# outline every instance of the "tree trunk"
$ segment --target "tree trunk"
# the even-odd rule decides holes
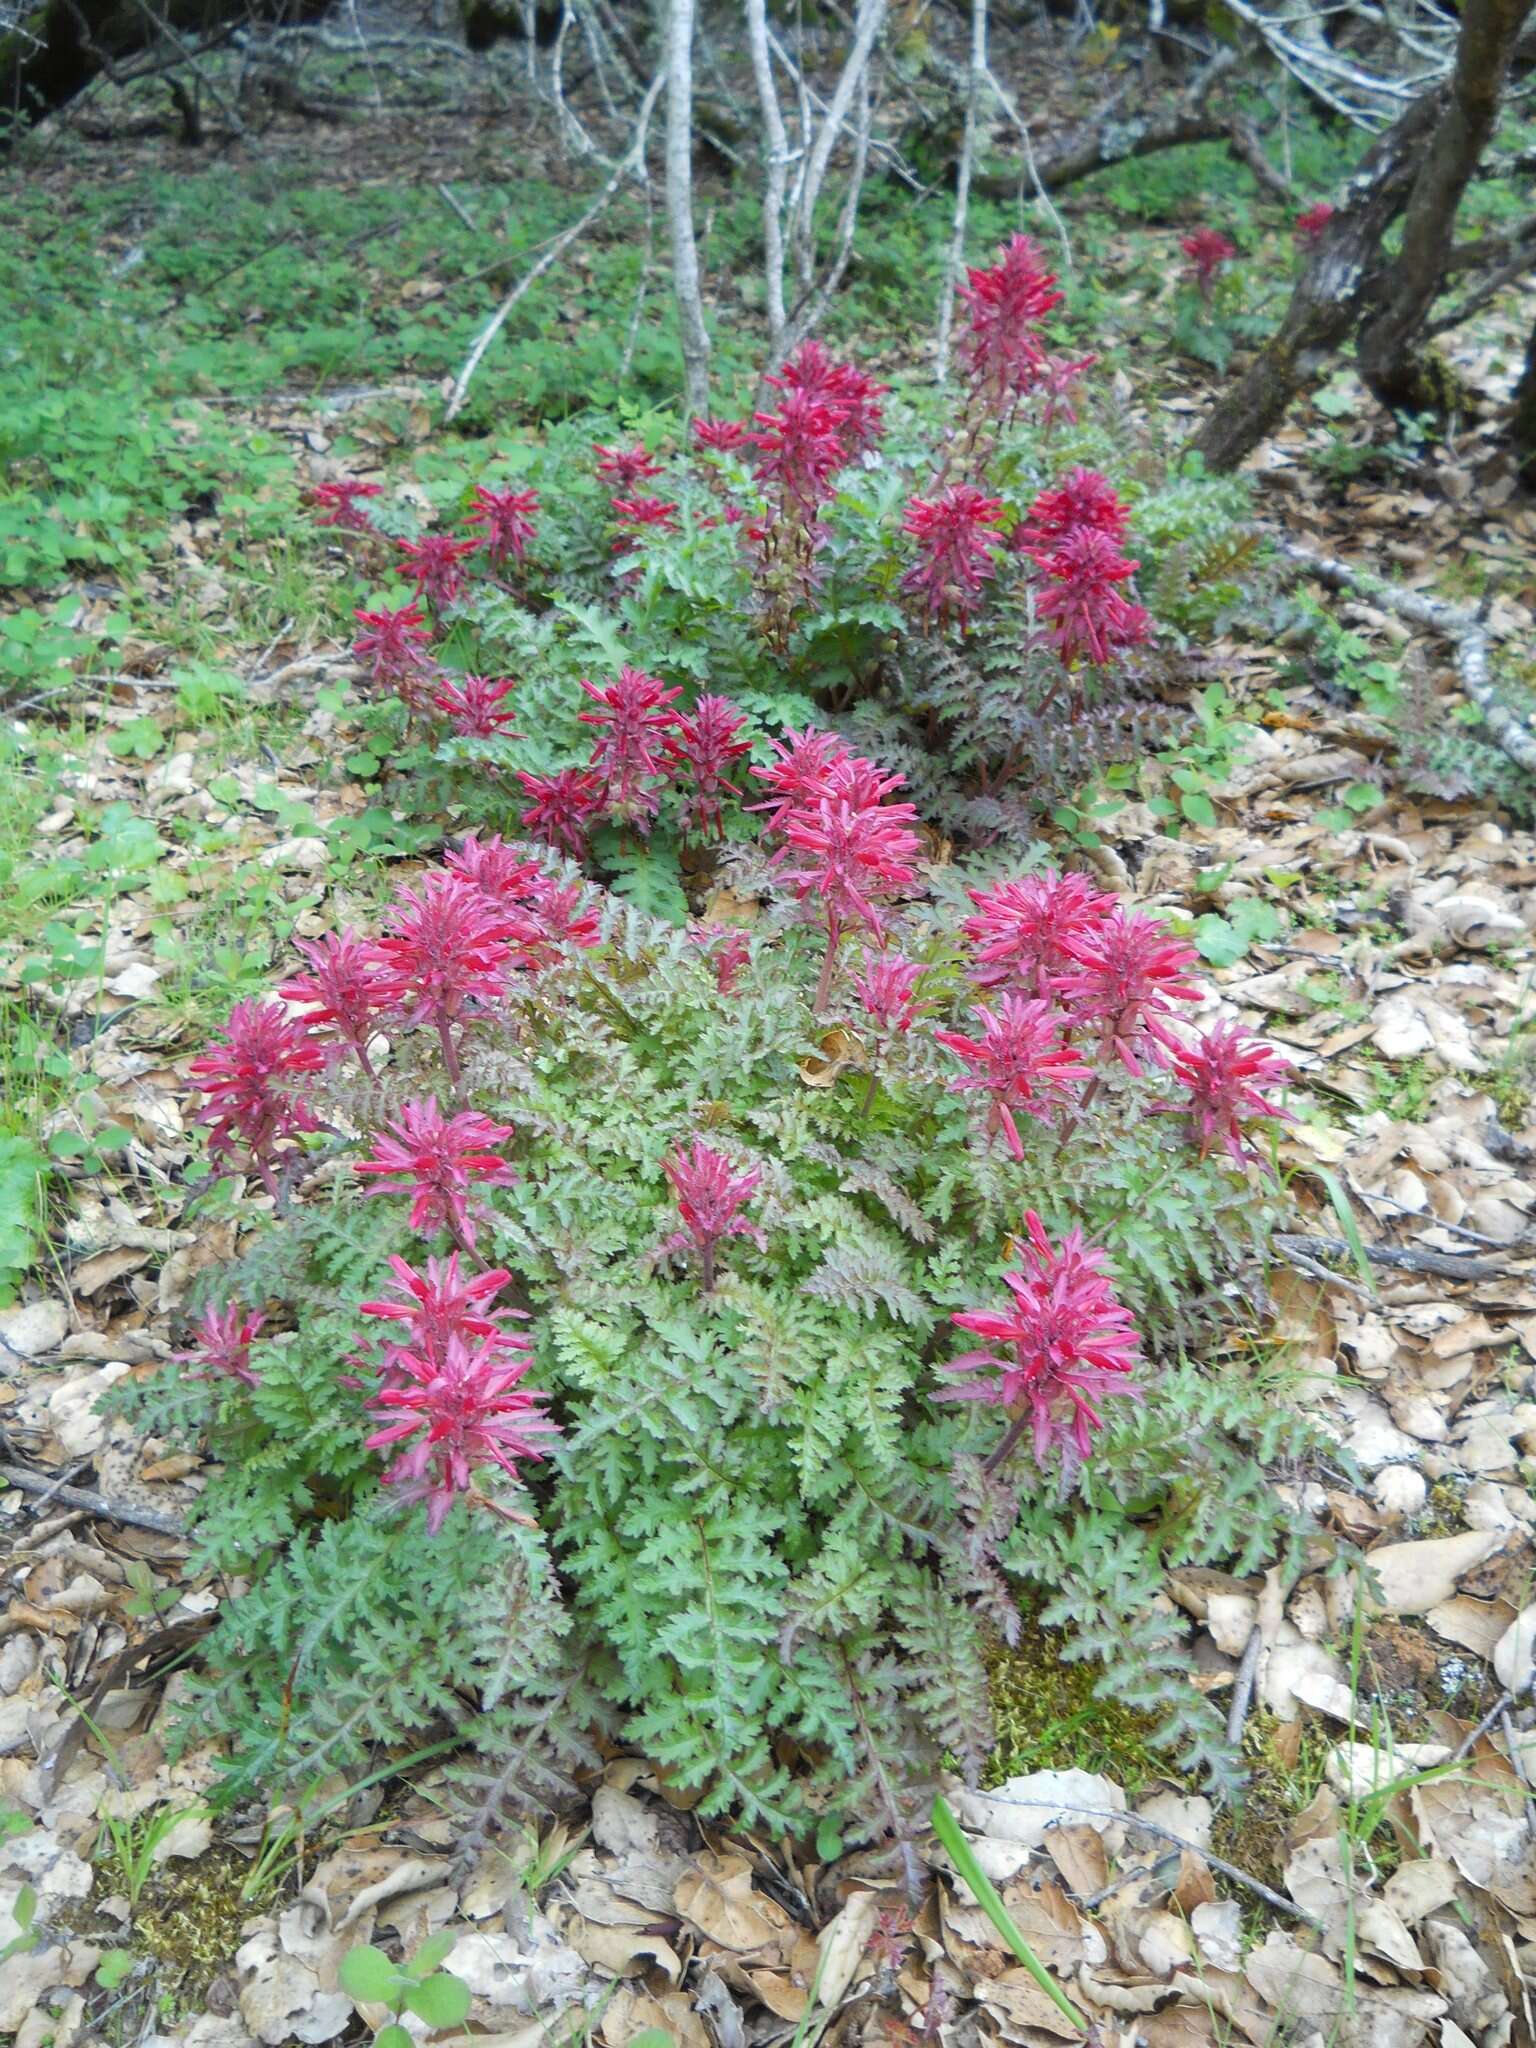
[[[1511,425],[1511,437],[1518,461],[1521,477],[1529,487],[1536,487],[1536,324],[1533,325],[1528,342],[1523,373],[1514,395],[1514,407]]]
[[[0,36],[0,152],[17,132],[69,103],[99,75],[165,41],[161,25],[182,36],[200,38],[228,25],[257,20],[301,21],[318,18],[325,10],[326,0],[152,0],[148,7],[135,0],[42,0]]]
[[[1358,338],[1358,363],[1366,384],[1384,405],[1412,410],[1444,411],[1446,366],[1420,349],[1423,328],[1442,285],[1459,205],[1494,127],[1511,52],[1534,0],[1465,0],[1448,102],[1420,165],[1405,207],[1402,250],[1382,281],[1375,308],[1367,314]]]
[[[692,193],[693,111],[692,60],[695,19],[694,0],[667,0],[666,25],[667,79],[666,194],[685,381],[686,408],[690,416],[708,412],[710,342],[703,314]]]

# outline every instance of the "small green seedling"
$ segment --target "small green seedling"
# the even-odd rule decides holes
[[[25,1883],[20,1889],[10,1909],[13,1920],[20,1931],[8,1944],[0,1948],[0,1964],[4,1964],[14,1955],[27,1952],[33,1947],[37,1938],[34,1926],[38,1901],[35,1887]]]
[[[109,1991],[116,1989],[134,1967],[134,1957],[131,1951],[121,1949],[111,1949],[103,1956],[95,1973],[95,1982],[102,1989]]]
[[[454,1933],[444,1930],[428,1937],[405,1964],[396,1965],[381,1949],[367,1944],[351,1950],[342,1960],[338,1980],[342,1989],[360,2004],[381,2004],[390,2008],[395,2017],[376,2034],[374,2048],[416,2048],[410,2033],[400,2022],[401,2013],[408,2010],[437,2031],[461,2026],[470,2012],[471,1992],[464,1982],[439,1966],[454,1946]]]

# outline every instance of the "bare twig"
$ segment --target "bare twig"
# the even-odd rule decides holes
[[[444,414],[445,422],[451,422],[463,407],[471,381],[491,343],[528,290],[590,226],[625,181],[643,165],[650,119],[666,78],[664,67],[653,79],[642,102],[628,148],[589,207],[575,223],[554,238],[482,328],[449,391]]]
[[[695,0],[669,0],[666,14],[667,42],[666,198],[685,385],[686,410],[691,417],[708,411],[710,341],[704,317],[693,211],[692,170],[693,132],[692,54],[695,25]]]
[[[1456,1280],[1487,1280],[1498,1276],[1505,1269],[1502,1262],[1479,1260],[1469,1256],[1408,1247],[1364,1246],[1365,1255],[1372,1264],[1406,1272],[1425,1273]],[[1275,1238],[1276,1247],[1288,1254],[1296,1253],[1313,1260],[1320,1256],[1353,1257],[1352,1251],[1346,1240],[1326,1236],[1282,1234]]]
[[[994,1804],[1049,1811],[1092,1820],[1097,1819],[1144,1831],[1203,1858],[1206,1863],[1234,1882],[1244,1886],[1280,1912],[1297,1919],[1320,1932],[1324,1931],[1323,1922],[1292,1900],[1284,1896],[1197,1843],[1134,1812],[1084,1806],[1063,1800],[1019,1798],[989,1791],[979,1796]]]
[[[1227,1743],[1235,1748],[1240,1741],[1254,1690],[1264,1638],[1262,1629],[1256,1622],[1252,1629],[1237,1670],[1226,1730]]]
[[[477,224],[447,183],[439,182],[436,187],[440,197],[466,228],[472,232],[477,232]]]
[[[60,1503],[118,1523],[174,1538],[184,1538],[187,1533],[185,1524],[178,1518],[112,1498],[95,1491],[62,1485],[45,1475],[6,1463],[0,1463],[0,1481],[24,1493]]]
[[[1389,583],[1365,570],[1331,557],[1320,556],[1294,543],[1285,542],[1281,552],[1333,588],[1349,590],[1451,641],[1456,648],[1458,671],[1463,690],[1479,711],[1496,744],[1520,767],[1536,774],[1536,736],[1503,704],[1489,675],[1488,658],[1490,635],[1482,615]]]
[[[781,355],[785,324],[783,219],[789,149],[788,139],[772,69],[765,0],[745,0],[749,44],[763,123],[764,196],[763,215],[765,287],[771,353]]]
[[[936,379],[941,385],[947,380],[955,297],[964,255],[970,191],[977,141],[981,96],[989,77],[987,40],[987,0],[972,0],[970,57],[963,138],[958,168],[951,240],[942,277],[936,349]]]

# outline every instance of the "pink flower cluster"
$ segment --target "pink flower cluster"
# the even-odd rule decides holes
[[[915,496],[908,504],[902,530],[919,541],[919,561],[902,577],[902,590],[918,600],[922,610],[935,625],[966,621],[973,612],[985,582],[996,573],[996,530],[1002,518],[1002,499],[989,496],[972,483],[948,485],[933,500]]]
[[[662,795],[671,786],[680,791],[679,824],[684,834],[723,836],[723,799],[742,794],[731,778],[732,764],[750,751],[751,741],[741,737],[746,716],[726,698],[706,693],[688,713],[677,706],[683,691],[628,665],[612,681],[599,684],[583,678],[580,685],[593,706],[579,714],[581,722],[596,729],[588,766],[541,774],[519,770],[519,781],[530,802],[521,819],[529,834],[580,859],[586,857],[589,830],[599,818],[648,834],[658,814]]]
[[[698,1257],[701,1288],[707,1294],[714,1288],[716,1248],[726,1238],[744,1236],[765,1247],[765,1234],[740,1213],[762,1180],[758,1170],[734,1173],[728,1159],[696,1138],[689,1147],[678,1146],[663,1162],[663,1169],[674,1191],[682,1228],[662,1243],[661,1254],[690,1250]]]
[[[1059,1450],[1067,1477],[1088,1456],[1103,1419],[1095,1402],[1107,1395],[1136,1394],[1128,1376],[1135,1368],[1139,1344],[1132,1316],[1118,1300],[1104,1271],[1105,1254],[1086,1245],[1076,1229],[1053,1247],[1036,1211],[1025,1216],[1026,1239],[1018,1245],[1021,1264],[1003,1275],[1012,1300],[1003,1310],[966,1310],[951,1317],[957,1326],[983,1338],[984,1346],[953,1359],[943,1370],[961,1377],[963,1383],[937,1396],[941,1400],[972,1401],[1005,1407],[1013,1414],[1012,1426],[987,1462],[990,1470],[1001,1464],[1027,1428],[1040,1465]]]
[[[1104,667],[1121,651],[1148,639],[1152,623],[1145,609],[1126,596],[1124,589],[1140,565],[1121,553],[1130,514],[1111,486],[1098,472],[1078,468],[1060,485],[1039,495],[1010,537],[1010,547],[1032,559],[1046,580],[1035,604],[1048,640],[1067,670],[1085,662]]]
[[[1224,235],[1208,227],[1203,227],[1180,239],[1180,248],[1188,262],[1190,275],[1202,297],[1209,299],[1214,289],[1216,279],[1223,267],[1238,255],[1237,247]]]
[[[361,1313],[404,1326],[401,1335],[386,1344],[383,1382],[370,1399],[381,1426],[365,1441],[370,1450],[409,1444],[385,1469],[384,1484],[399,1488],[403,1502],[426,1502],[428,1531],[435,1535],[458,1497],[475,1495],[475,1472],[493,1464],[514,1479],[520,1462],[542,1460],[545,1444],[560,1431],[540,1405],[548,1395],[520,1384],[530,1364],[528,1339],[505,1328],[508,1319],[522,1313],[492,1301],[512,1277],[502,1268],[461,1279],[456,1252],[443,1262],[429,1258],[423,1273],[396,1256],[389,1260],[400,1299],[363,1302]]]

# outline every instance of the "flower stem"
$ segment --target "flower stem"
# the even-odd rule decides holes
[[[439,1014],[436,1023],[445,1066],[456,1099],[462,1099],[462,1076],[456,1048],[447,1018]]]
[[[813,1012],[819,1016],[824,1013],[830,999],[832,977],[840,939],[840,930],[834,925],[830,925],[828,935],[828,940],[813,1001]]]
[[[1000,1443],[982,1464],[982,1474],[989,1476],[1003,1464],[1016,1446],[1029,1422],[1029,1416],[1027,1412],[1016,1417]]]

